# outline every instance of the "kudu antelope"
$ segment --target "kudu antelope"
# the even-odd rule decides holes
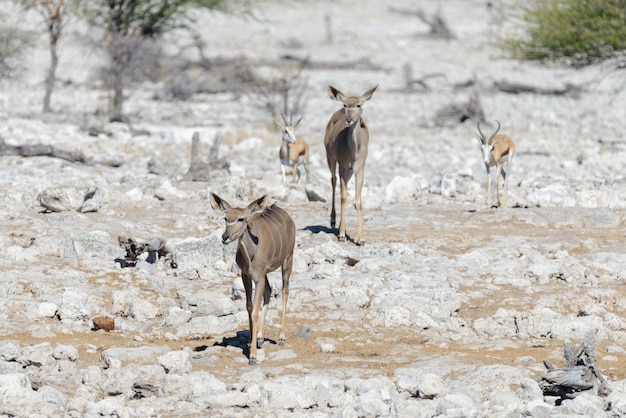
[[[279,337],[279,345],[284,345],[285,337],[286,313],[289,291],[289,281],[292,270],[293,254],[295,243],[295,225],[288,213],[274,204],[270,205],[267,195],[254,201],[244,208],[233,207],[226,201],[212,192],[210,202],[212,207],[225,213],[226,226],[222,238],[223,245],[238,240],[236,262],[240,269],[246,296],[246,304],[249,320],[250,338],[249,364],[254,365],[257,360],[257,349],[264,342],[263,331],[265,317],[271,294],[271,290],[267,275],[281,266],[283,290],[283,304],[282,319]],[[252,286],[254,281],[254,302]]]
[[[508,183],[510,172],[510,168],[515,152],[515,147],[514,143],[508,136],[498,133],[500,129],[500,122],[496,120],[497,128],[491,135],[487,136],[481,129],[481,123],[486,121],[480,120],[477,124],[478,134],[477,136],[481,143],[482,156],[484,165],[485,165],[488,177],[487,207],[491,207],[491,182],[490,167],[496,165],[496,176],[495,181],[497,202],[498,206],[507,207],[508,203]],[[501,204],[499,189],[499,184],[501,174],[504,180],[505,188],[504,204]],[[503,163],[506,163],[506,169],[503,169]]]
[[[277,121],[274,121],[281,130],[282,140],[282,144],[279,151],[279,156],[281,164],[282,176],[282,182],[285,183],[286,179],[286,171],[287,167],[291,167],[293,171],[293,182],[300,184],[301,176],[299,172],[299,166],[302,165],[306,173],[306,183],[310,181],[309,166],[309,144],[301,137],[296,137],[294,130],[302,119],[302,117],[292,124],[292,115],[290,115],[290,119],[288,123],[284,114],[281,114],[283,124]]]
[[[335,227],[336,216],[335,205],[336,174],[337,166],[340,179],[341,197],[341,211],[338,237],[339,241],[345,241],[346,237],[345,217],[347,193],[347,185],[353,174],[355,175],[355,207],[358,213],[358,237],[355,241],[358,246],[364,244],[363,231],[362,201],[361,196],[364,178],[364,169],[368,151],[369,135],[367,125],[361,116],[364,103],[371,98],[378,86],[372,88],[359,96],[348,96],[333,86],[329,86],[328,93],[331,99],[343,102],[343,108],[334,112],[326,128],[324,141],[328,165],[331,175],[332,199],[332,206],[330,218],[331,228]]]

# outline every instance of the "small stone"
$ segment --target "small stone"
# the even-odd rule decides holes
[[[335,352],[336,348],[335,348],[334,344],[330,343],[321,343],[320,346],[320,351],[323,353],[330,353]]]
[[[43,302],[39,304],[38,309],[38,314],[43,317],[54,318],[57,314],[59,310],[59,308],[56,304],[48,302]]]
[[[304,339],[306,343],[307,342],[308,342],[311,336],[311,328],[308,326],[302,326],[298,329],[297,336],[300,338]]]

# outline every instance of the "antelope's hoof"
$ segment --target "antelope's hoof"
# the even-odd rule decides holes
[[[339,236],[338,239],[339,242],[344,242],[346,241],[346,237],[344,236]]]
[[[285,345],[285,341],[284,338],[280,338],[282,339],[279,339],[279,343],[278,344],[279,346],[283,346]]]
[[[365,241],[361,240],[359,241],[357,241],[356,244],[357,246],[361,246],[365,245]]]
[[[249,361],[249,365],[257,365],[257,360],[253,358],[250,358]]]

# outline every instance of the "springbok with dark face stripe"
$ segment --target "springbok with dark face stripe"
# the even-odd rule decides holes
[[[333,86],[329,86],[328,93],[331,99],[343,102],[343,108],[334,112],[326,128],[324,141],[328,166],[331,173],[332,198],[331,205],[331,228],[335,227],[336,212],[335,207],[335,194],[337,165],[340,179],[341,197],[341,208],[338,240],[346,241],[345,215],[347,195],[347,185],[353,174],[355,175],[355,206],[358,213],[358,238],[354,240],[357,245],[364,245],[362,206],[361,194],[364,180],[364,169],[368,151],[369,132],[366,124],[361,115],[363,111],[362,105],[370,99],[378,86],[372,88],[359,96],[348,96]]]
[[[303,166],[306,173],[306,184],[310,181],[309,165],[309,144],[301,137],[295,137],[295,128],[302,119],[302,117],[293,124],[291,115],[288,123],[284,114],[281,114],[283,124],[277,121],[274,121],[281,130],[282,144],[279,150],[279,157],[281,162],[282,180],[284,185],[286,178],[286,168],[291,167],[293,171],[293,182],[300,184],[301,178],[299,171],[299,166]]]
[[[491,207],[491,182],[490,167],[495,165],[497,169],[495,181],[497,202],[498,206],[508,207],[508,183],[510,172],[510,168],[515,152],[515,144],[508,136],[498,133],[500,129],[500,122],[496,120],[497,128],[491,135],[487,136],[481,129],[481,123],[486,121],[480,120],[477,124],[478,133],[477,137],[481,143],[481,150],[488,177],[487,207]],[[501,204],[499,189],[500,175],[504,178],[505,190],[504,203]],[[502,167],[504,162],[506,162],[506,171]]]
[[[267,274],[281,267],[283,287],[283,306],[281,327],[279,337],[279,345],[284,345],[285,337],[286,311],[289,292],[289,281],[292,270],[293,255],[295,244],[295,224],[287,212],[274,204],[270,204],[267,195],[254,201],[244,208],[233,207],[226,201],[212,192],[210,202],[213,209],[223,211],[225,215],[226,225],[222,238],[223,245],[238,241],[236,260],[241,272],[246,295],[246,306],[249,318],[250,338],[249,364],[254,365],[257,361],[257,349],[264,342],[263,331],[265,317],[271,294],[271,290]],[[254,303],[252,293],[252,285],[254,281]]]

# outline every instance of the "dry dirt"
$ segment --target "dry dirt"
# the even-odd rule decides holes
[[[562,344],[578,345],[581,341],[562,341],[554,338],[512,339],[506,347],[492,344],[488,339],[470,343],[438,331],[376,327],[339,320],[321,324],[314,322],[317,314],[312,312],[289,312],[286,347],[296,353],[297,359],[277,360],[259,364],[270,376],[280,367],[293,374],[306,374],[312,371],[331,370],[361,377],[383,375],[390,377],[400,367],[436,359],[456,359],[465,366],[493,364],[519,366],[520,358],[531,356],[536,361],[529,364],[538,379],[543,370],[542,361],[547,358],[558,367],[563,365]],[[452,259],[458,255],[504,236],[523,236],[532,243],[567,242],[572,245],[582,239],[595,241],[597,248],[589,250],[582,244],[569,252],[574,256],[582,256],[588,251],[596,251],[600,248],[619,248],[624,238],[623,229],[591,228],[580,230],[567,226],[549,226],[537,227],[514,216],[521,211],[543,214],[552,211],[567,217],[568,208],[476,210],[457,206],[424,208],[406,221],[406,225],[380,229],[365,228],[367,242],[408,242],[434,246]],[[189,347],[198,359],[215,354],[219,357],[209,365],[193,360],[194,370],[208,370],[219,379],[232,378],[251,369],[235,334],[226,337],[208,335],[177,341],[157,339],[116,330],[111,332],[75,332],[70,335],[59,334],[45,341],[75,345],[79,350],[79,368],[99,363],[101,351],[113,347],[169,346],[173,350]],[[507,308],[522,311],[533,308],[537,290],[498,284],[498,290],[490,292],[486,298],[466,298],[456,315],[470,325],[477,318],[491,317],[498,308]],[[328,213],[321,205],[311,203],[299,206],[297,224],[299,229],[323,229]],[[602,355],[597,356],[597,363],[602,373],[610,380],[626,379],[626,354],[612,351],[610,360],[604,360]],[[279,330],[271,327],[266,331],[264,348],[267,354],[279,349],[274,340]],[[541,291],[576,293],[565,283],[555,279],[553,283],[541,286]],[[321,352],[314,339],[327,337],[335,340],[335,351],[328,353]],[[26,332],[10,335],[24,344],[36,344],[44,342]],[[97,281],[113,288],[124,285],[116,282],[116,272],[107,277],[99,277]],[[562,304],[560,313],[569,314],[576,305],[573,299],[571,304]],[[605,353],[610,341],[595,342],[598,353]],[[311,327],[311,337],[305,340],[297,334],[304,327]],[[619,316],[626,317],[626,307],[616,305],[611,308]],[[619,296],[626,294],[626,284],[615,284],[614,288]],[[355,229],[354,219],[348,218],[348,232]],[[319,225],[305,225],[301,219],[319,221]],[[298,292],[298,283],[291,281],[291,292]],[[468,296],[473,289],[461,287],[459,291]],[[238,333],[248,331],[243,323]],[[454,378],[454,368],[445,378]],[[244,302],[240,301],[240,309],[245,310]],[[502,220],[494,222],[494,216]],[[432,224],[442,225],[435,229]]]

